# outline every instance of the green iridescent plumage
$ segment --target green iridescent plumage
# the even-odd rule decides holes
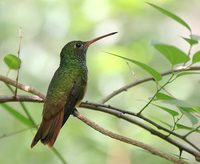
[[[46,98],[44,102],[43,115],[42,122],[33,140],[31,146],[32,148],[40,139],[43,144],[47,144],[51,147],[54,143],[58,135],[61,128],[75,108],[83,98],[86,89],[87,81],[87,74],[86,57],[86,53],[89,45],[93,43],[102,38],[115,34],[116,33],[110,33],[86,42],[78,41],[74,41],[70,42],[64,46],[61,52],[60,56],[61,60],[60,59],[60,64],[53,77],[49,85]]]

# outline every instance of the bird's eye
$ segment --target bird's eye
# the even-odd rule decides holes
[[[75,48],[79,48],[82,47],[82,43],[76,43],[75,46]]]

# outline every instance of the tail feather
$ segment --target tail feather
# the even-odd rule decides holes
[[[48,120],[43,118],[42,122],[32,142],[31,147],[31,148],[35,146],[38,142],[40,139],[43,144],[48,144],[49,147],[52,147],[55,142],[60,130],[61,129],[64,116],[64,110],[61,110],[60,112],[56,114],[53,118],[49,119]]]

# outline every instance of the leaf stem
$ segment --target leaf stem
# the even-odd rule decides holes
[[[169,79],[168,79],[166,83],[165,83],[158,89],[157,90],[155,94],[153,96],[148,102],[137,114],[137,115],[141,115],[142,113],[149,105],[154,99],[159,92],[167,85],[170,83],[171,83],[171,81],[174,76],[173,72],[172,74]]]

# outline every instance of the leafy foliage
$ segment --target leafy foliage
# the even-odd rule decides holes
[[[157,107],[158,107],[158,108],[163,110],[168,113],[172,116],[174,117],[179,115],[179,113],[173,110],[166,107],[160,106],[161,105],[152,104]]]
[[[189,58],[186,53],[185,53],[176,47],[171,45],[161,44],[155,44],[154,46],[160,53],[166,57],[173,66],[177,64],[179,64],[189,61]]]
[[[5,110],[11,114],[11,115],[22,123],[26,125],[27,126],[32,127],[33,125],[31,121],[20,113],[10,106],[6,104],[0,104]]]
[[[167,16],[171,18],[177,22],[185,27],[191,32],[191,29],[189,25],[181,18],[171,12],[169,12],[169,11],[158,6],[154,4],[150,3],[147,3],[150,5],[161,12],[162,13]]]
[[[198,51],[193,55],[192,62],[193,64],[196,63],[200,62],[200,51]]]
[[[9,69],[18,70],[19,69],[21,65],[21,61],[20,58],[19,58],[16,56],[12,54],[7,54],[6,56],[5,54],[4,61],[9,68]]]
[[[184,40],[192,46],[196,44],[198,44],[198,40],[191,38],[182,37]]]
[[[143,69],[152,76],[153,76],[153,77],[156,81],[160,81],[162,78],[162,77],[159,72],[156,71],[156,70],[149,66],[143,63],[139,62],[135,60],[120,56],[112,53],[107,53],[109,54],[120,58],[126,60],[135,64]]]

